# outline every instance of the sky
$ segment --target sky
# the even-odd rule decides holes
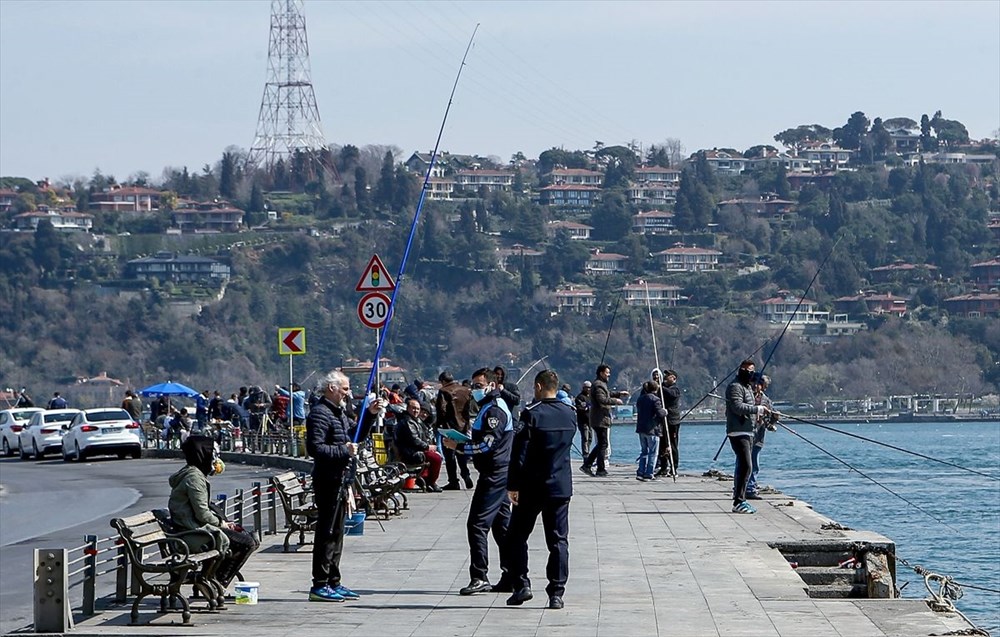
[[[304,6],[315,95],[328,144],[397,145],[404,155],[433,148],[463,54],[476,26],[480,25],[461,77],[442,138],[441,150],[509,159],[517,151],[533,158],[548,148],[591,149],[596,143],[651,145],[678,138],[687,153],[714,147],[746,148],[771,143],[777,132],[802,124],[842,125],[858,109],[871,119],[931,115],[936,111],[965,124],[974,140],[993,136],[1000,127],[1000,0],[929,2],[624,2],[415,2],[306,0]],[[157,180],[165,167],[214,165],[228,146],[251,147],[266,78],[270,3],[263,0],[72,1],[0,0],[0,175],[66,180],[100,171],[122,180],[143,170]]]

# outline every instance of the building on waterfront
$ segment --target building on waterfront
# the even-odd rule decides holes
[[[14,225],[16,229],[27,231],[34,231],[42,220],[48,220],[56,230],[67,231],[79,231],[88,232],[92,229],[94,216],[88,213],[81,213],[71,209],[52,210],[45,206],[40,206],[37,210],[21,213],[14,216]]]
[[[690,272],[713,271],[718,269],[718,261],[722,253],[716,250],[696,247],[686,247],[682,245],[677,245],[671,248],[658,252],[654,256],[663,266],[667,272]]]
[[[858,295],[840,297],[834,300],[833,304],[834,312],[838,313],[849,314],[855,313],[859,307],[864,307],[867,314],[872,315],[892,315],[900,318],[906,315],[908,299],[904,297],[900,297],[890,293],[881,294],[869,291]]]
[[[1000,293],[975,291],[970,293],[947,298],[943,302],[944,309],[952,316],[971,318],[1000,317]]]
[[[554,293],[555,304],[556,312],[561,313],[571,312],[580,314],[589,315],[596,304],[596,296],[593,288],[588,286],[574,285],[565,285],[557,288]]]
[[[551,221],[546,224],[545,228],[545,232],[548,237],[553,237],[561,230],[565,230],[571,239],[576,240],[589,240],[593,227],[585,224],[569,221]]]
[[[988,291],[1000,288],[1000,255],[989,260],[972,264],[970,268],[972,274],[973,284],[981,291]]]
[[[586,274],[599,275],[620,274],[626,271],[625,263],[628,259],[627,256],[615,253],[603,252],[599,249],[593,249],[589,258],[585,265]]]
[[[163,251],[151,256],[128,261],[125,270],[125,278],[144,280],[157,280],[164,282],[222,284],[230,278],[231,270],[229,265],[213,259],[197,256],[179,256],[174,253]]]
[[[553,185],[562,185],[585,186],[599,188],[603,186],[604,175],[602,172],[588,169],[582,169],[557,167],[542,176],[543,181]]]
[[[243,227],[244,211],[234,207],[225,202],[206,202],[175,210],[171,213],[174,225],[183,232],[211,231],[222,232],[237,232]]]
[[[600,198],[601,188],[596,186],[565,184],[553,184],[539,189],[538,201],[542,205],[577,210],[585,210],[591,208]]]
[[[11,211],[18,196],[16,191],[9,189],[0,189],[0,213],[5,213]]]
[[[702,151],[708,164],[716,173],[725,175],[738,176],[744,172],[748,166],[748,161],[741,153],[731,150],[727,150],[711,149]],[[697,157],[697,153],[690,158],[690,161],[694,161]]]
[[[540,265],[544,252],[539,250],[527,247],[521,244],[514,244],[508,248],[497,248],[496,252],[498,268],[507,272],[520,271],[522,264],[529,263],[537,269]]]
[[[452,177],[455,184],[453,189],[457,192],[467,192],[476,193],[483,187],[489,192],[511,192],[515,173],[509,170],[494,170],[474,168],[475,169],[464,169],[456,171]]]
[[[769,322],[780,323],[817,323],[829,320],[829,312],[818,310],[818,302],[786,293],[779,293],[779,296],[770,298],[762,301],[758,304],[758,310],[761,317]]]
[[[730,212],[734,211],[746,214],[767,217],[781,217],[794,211],[796,207],[796,202],[783,199],[772,193],[766,193],[756,197],[744,197],[731,199],[718,203],[721,212]]]
[[[90,197],[88,206],[90,210],[101,211],[128,212],[155,212],[159,210],[163,193],[159,190],[137,186],[122,186],[116,185],[105,189],[101,192],[93,193]]]
[[[814,170],[842,170],[847,168],[855,151],[841,148],[828,142],[814,142],[805,145],[799,150],[798,156],[809,162],[814,166]]]

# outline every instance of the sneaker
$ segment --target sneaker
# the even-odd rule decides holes
[[[756,509],[744,500],[733,506],[732,513],[748,514],[752,514],[756,513]]]
[[[491,585],[488,580],[474,579],[470,581],[469,585],[459,590],[460,595],[466,596],[488,591],[493,587]]]
[[[755,493],[747,493],[745,497],[749,500],[761,500],[763,499],[758,493],[754,492]]]
[[[651,475],[646,475],[645,477],[647,481],[657,481],[660,479],[654,474],[649,474]]]
[[[608,477],[608,475],[609,475],[607,471],[598,471],[592,475],[599,477]]]
[[[438,493],[442,492],[442,488],[440,487],[436,484],[431,484],[427,489],[429,492]]]
[[[591,467],[585,465],[580,467],[580,471],[592,477],[595,475]]]
[[[464,478],[464,482],[465,486],[467,489],[471,489],[474,487],[474,483],[471,477],[469,476],[465,476]]]
[[[338,585],[335,587],[330,587],[334,592],[342,597],[347,600],[355,600],[360,598],[360,594],[357,593],[346,587],[342,585]]]
[[[637,482],[638,481],[644,482],[649,480],[650,479],[643,475],[637,475],[636,478]]]
[[[440,489],[443,491],[456,491],[461,489],[460,483],[456,482],[450,482]]]
[[[324,586],[320,587],[311,587],[309,594],[309,601],[324,602],[343,602],[347,599],[338,593],[333,589],[328,586]]]

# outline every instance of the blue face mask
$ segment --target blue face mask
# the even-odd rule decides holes
[[[473,398],[478,402],[481,402],[485,397],[487,393],[485,389],[474,389],[471,393]]]

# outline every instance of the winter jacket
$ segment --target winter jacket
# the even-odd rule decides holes
[[[313,408],[306,419],[306,448],[308,453],[314,460],[312,475],[315,482],[321,481],[325,484],[341,484],[344,478],[345,471],[350,463],[351,455],[346,445],[351,441],[349,434],[353,426],[344,409],[323,397]]]
[[[667,410],[663,406],[657,392],[643,393],[638,399],[636,405],[636,433],[657,436],[662,436],[664,432],[663,425],[668,414]]]
[[[185,542],[193,551],[200,551],[210,546],[224,553],[228,552],[229,540],[221,528],[225,521],[210,509],[211,491],[206,475],[197,467],[189,464],[168,478],[171,489],[168,504],[172,523],[179,529],[203,531],[205,535],[197,534],[190,534],[184,537]],[[215,542],[210,542],[206,536],[210,536]]]
[[[573,408],[559,400],[550,398],[530,403],[521,413],[521,427],[514,436],[508,475],[508,489],[519,493],[524,498],[546,498],[563,499],[572,497],[572,475],[570,453],[577,429]]]
[[[758,406],[752,389],[748,386],[735,381],[726,388],[726,431],[728,436],[753,436],[755,425],[753,416],[763,412],[763,407]]]
[[[611,426],[611,418],[612,408],[615,403],[611,397],[607,384],[599,378],[592,380],[591,395],[590,424],[592,428],[607,428]]]

